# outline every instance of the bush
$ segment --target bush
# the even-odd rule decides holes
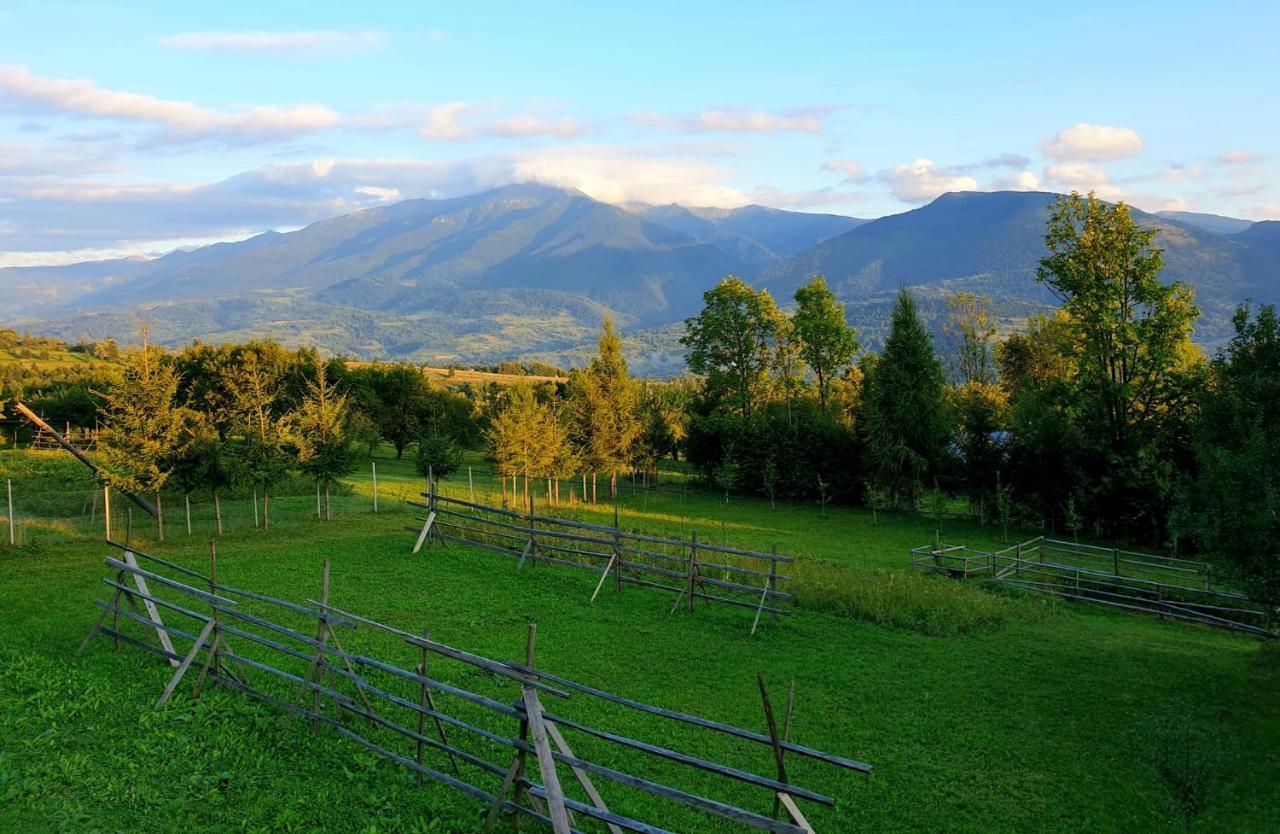
[[[890,571],[867,571],[842,568],[820,561],[805,559],[793,563],[788,590],[793,592],[799,607],[933,636],[956,636],[999,627],[1006,623],[1014,601],[976,588],[917,573]]]

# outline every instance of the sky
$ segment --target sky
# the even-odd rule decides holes
[[[1280,219],[1280,5],[1273,2],[892,2],[651,2],[625,4],[373,2],[89,2],[9,0],[0,4],[0,266],[53,264],[166,250],[301,226],[334,215],[413,197],[450,197],[523,181],[573,187],[604,201],[734,207],[751,203],[872,218],[917,207],[950,190],[1086,190],[1148,210],[1191,210],[1255,219]]]

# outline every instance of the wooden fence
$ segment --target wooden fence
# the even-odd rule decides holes
[[[962,579],[977,576],[1034,591],[1097,604],[1268,637],[1276,637],[1276,606],[1254,600],[1216,581],[1210,563],[1037,537],[992,553],[960,545],[916,548],[911,551],[912,566]]]
[[[764,613],[772,619],[792,614],[792,595],[780,589],[789,577],[778,570],[795,560],[791,557],[699,542],[695,531],[688,540],[622,530],[617,524],[610,526],[510,510],[425,492],[426,503],[413,505],[427,511],[420,528],[407,528],[417,534],[413,553],[435,541],[459,543],[515,558],[519,568],[529,561],[562,565],[601,574],[590,600],[594,600],[611,577],[615,591],[621,592],[625,584],[653,588],[673,593],[672,613],[682,605],[692,612],[696,601],[740,607],[755,611],[751,631],[754,635]]]
[[[433,640],[428,629],[417,635],[332,606],[328,561],[324,563],[318,598],[297,603],[219,583],[214,551],[208,575],[114,543],[120,553],[107,558],[109,598],[96,600],[102,612],[79,648],[82,652],[97,635],[159,655],[174,668],[156,706],[170,699],[187,674],[199,668],[195,694],[208,682],[232,689],[324,728],[415,773],[469,795],[487,806],[486,831],[503,815],[536,819],[556,832],[631,831],[657,834],[689,828],[701,816],[715,817],[732,828],[796,834],[813,831],[796,801],[834,806],[833,797],[791,782],[786,760],[801,758],[865,774],[871,766],[791,741],[792,687],[780,722],[762,677],[757,676],[766,733],[631,700],[539,669],[535,661],[536,625],[529,625],[524,662],[496,661]],[[720,762],[702,753],[710,735],[731,737],[744,747],[772,753],[772,776]],[[705,774],[700,781],[733,786],[735,794],[754,793],[773,811],[754,810],[675,786],[690,769]],[[603,729],[595,722],[639,712],[655,744]],[[612,811],[595,780],[606,782],[616,809]],[[381,658],[363,645],[392,643]],[[576,755],[563,729],[591,756]],[[361,651],[347,651],[342,643],[359,640]],[[395,655],[417,656],[417,665],[407,665]],[[675,750],[675,738],[695,752]],[[556,701],[552,712],[543,707],[545,697]],[[566,772],[581,790],[561,778]],[[450,669],[457,682],[445,682]]]

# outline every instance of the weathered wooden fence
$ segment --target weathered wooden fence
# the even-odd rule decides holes
[[[426,504],[413,504],[426,511],[421,528],[408,528],[417,535],[413,552],[434,541],[458,543],[513,557],[519,568],[530,561],[568,566],[601,574],[591,597],[593,601],[611,578],[614,589],[620,592],[625,584],[665,590],[673,594],[672,612],[682,605],[693,611],[696,601],[740,607],[755,611],[751,631],[755,632],[764,613],[773,618],[792,614],[792,595],[780,589],[789,577],[779,569],[795,560],[791,557],[699,542],[694,532],[688,540],[624,530],[617,526],[600,525],[569,519],[519,512],[425,492]]]
[[[911,550],[911,564],[917,568],[963,579],[976,576],[1029,590],[1137,612],[1275,638],[1276,607],[1252,599],[1216,581],[1210,563],[1037,537],[999,551],[987,552],[960,545],[919,547]]]
[[[496,661],[433,640],[429,630],[414,634],[332,606],[328,562],[324,563],[318,598],[297,603],[219,583],[216,553],[211,554],[209,575],[116,544],[120,556],[107,557],[109,598],[96,601],[102,612],[79,649],[83,651],[97,634],[159,655],[175,668],[156,705],[170,699],[187,674],[199,668],[194,694],[208,682],[235,690],[333,732],[415,773],[469,795],[488,807],[484,828],[488,830],[500,816],[530,817],[560,833],[598,830],[646,832],[688,831],[704,815],[736,828],[793,834],[813,831],[796,801],[835,805],[830,795],[795,784],[788,777],[788,756],[866,774],[871,766],[791,741],[792,686],[779,722],[763,679],[757,676],[766,733],[628,699],[539,669],[535,661],[536,625],[529,626],[524,662]],[[735,738],[742,747],[771,753],[772,776],[717,761],[704,752],[710,735]],[[692,770],[700,772],[699,782],[732,786],[736,797],[755,792],[773,811],[757,810],[675,786]],[[656,741],[645,741],[602,728],[597,722],[639,712]],[[575,754],[561,729],[573,734],[584,755]],[[609,804],[595,780],[609,783]],[[361,650],[348,652],[343,642],[358,642]],[[405,654],[417,655],[417,664],[404,665]],[[377,656],[368,643],[380,643],[384,656]],[[673,749],[677,738],[694,752]],[[454,683],[444,681],[449,669],[457,672]],[[543,707],[544,698],[555,699],[552,711]],[[561,778],[566,772],[581,790]]]

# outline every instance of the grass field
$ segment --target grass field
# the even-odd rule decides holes
[[[341,517],[325,524],[307,518],[308,496],[279,499],[279,524],[270,533],[241,524],[219,541],[219,573],[225,582],[298,600],[316,594],[322,560],[332,560],[334,603],[415,632],[429,624],[436,639],[498,659],[520,655],[527,621],[539,623],[539,666],[636,699],[763,730],[754,676],[761,671],[779,695],[796,680],[795,741],[874,764],[871,778],[795,763],[795,779],[839,798],[837,809],[813,808],[810,818],[818,832],[891,831],[1168,831],[1184,827],[1161,767],[1168,740],[1186,738],[1206,799],[1193,831],[1273,832],[1280,809],[1280,653],[1254,639],[1146,618],[978,589],[908,573],[906,550],[934,539],[933,519],[781,504],[689,491],[687,495],[622,491],[619,513],[623,526],[670,532],[698,529],[700,539],[796,554],[797,616],[748,637],[749,613],[709,608],[669,615],[669,596],[634,587],[587,604],[594,582],[590,574],[540,565],[518,573],[506,558],[454,546],[410,556],[409,513],[394,497],[420,488],[407,463],[378,459],[382,514],[359,510],[372,484],[363,472]],[[116,654],[103,638],[77,659],[72,652],[95,616],[106,549],[81,525],[41,534],[33,547],[0,550],[0,831],[204,831],[465,832],[479,830],[483,807],[443,787],[414,788],[413,778],[326,731],[315,733],[233,693],[217,691],[152,710],[168,669],[135,649]],[[207,529],[146,548],[194,567],[206,565]],[[690,751],[768,772],[768,751],[712,739],[712,746]],[[1001,530],[948,519],[942,538],[982,546],[1002,543]],[[680,786],[768,810],[767,800],[738,795],[694,771],[680,771]],[[666,805],[673,831],[730,831],[706,819]],[[578,508],[572,514],[611,520],[612,508]],[[466,472],[445,487],[465,497]],[[646,725],[609,727],[643,737]],[[648,738],[678,747],[682,738]]]

